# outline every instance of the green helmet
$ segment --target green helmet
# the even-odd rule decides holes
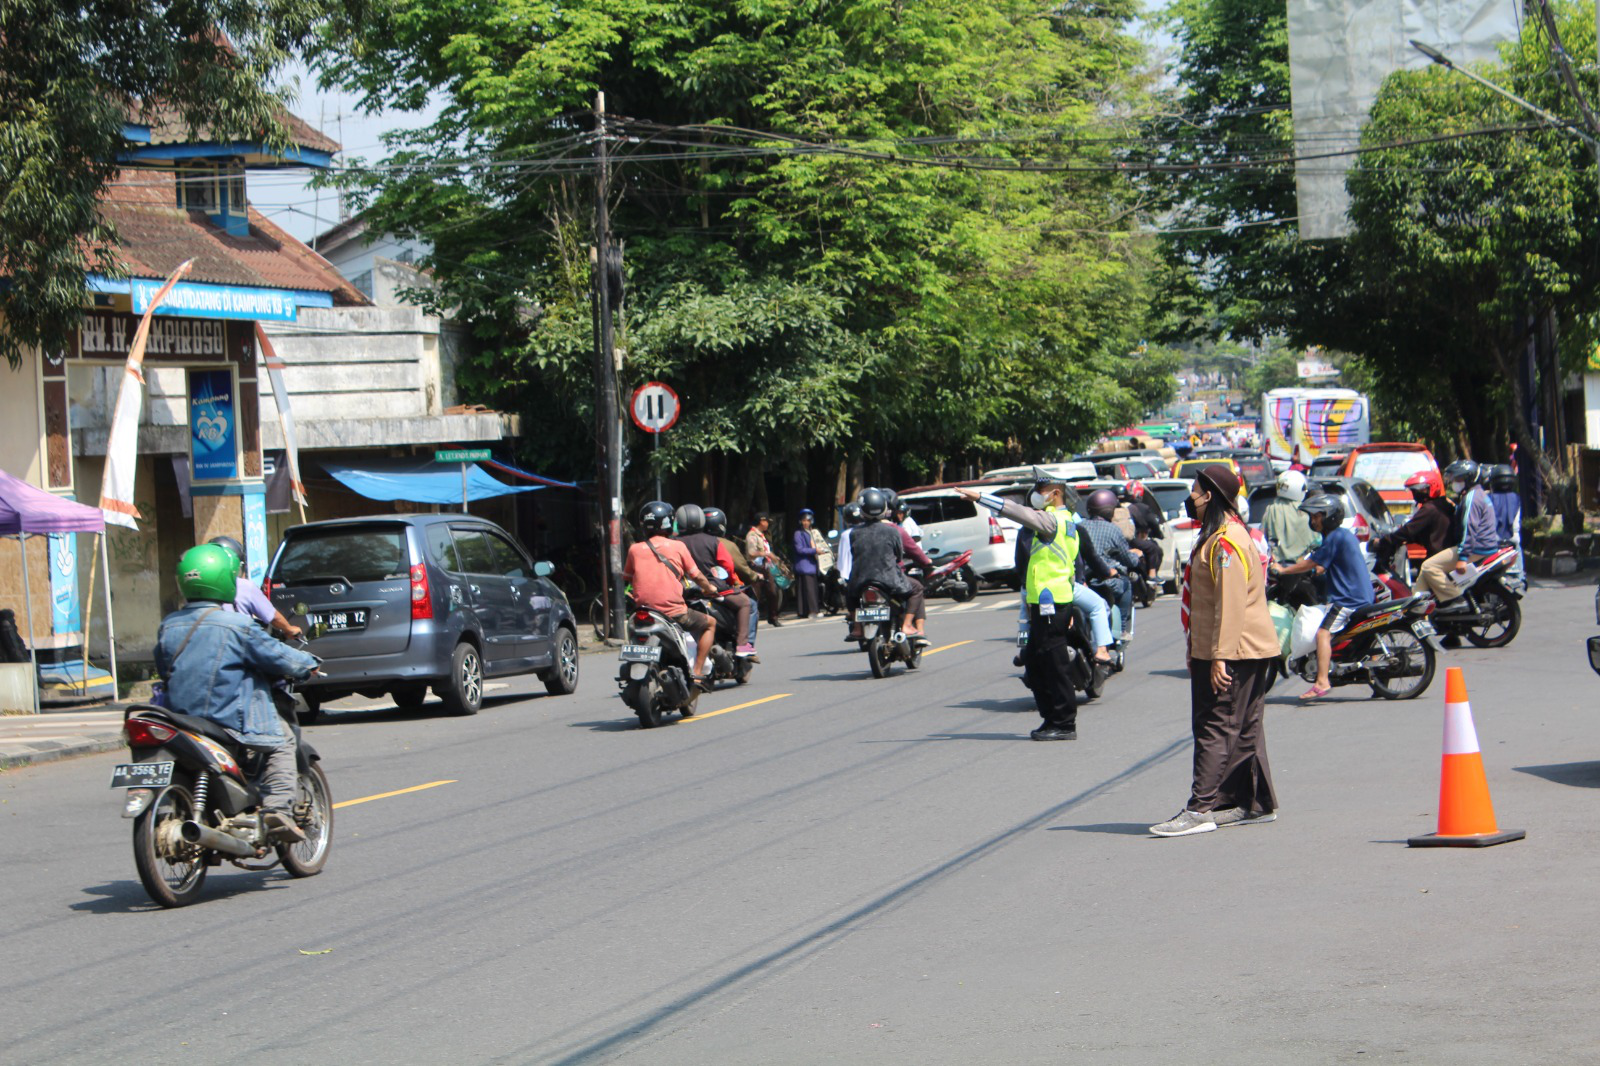
[[[237,564],[227,550],[214,544],[204,544],[189,549],[180,559],[177,569],[178,586],[187,601],[205,600],[232,603],[237,593]]]

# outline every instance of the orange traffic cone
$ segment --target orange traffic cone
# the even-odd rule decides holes
[[[1459,667],[1447,667],[1444,737],[1437,833],[1410,838],[1407,845],[1414,847],[1483,847],[1525,838],[1525,830],[1498,831],[1462,672]]]

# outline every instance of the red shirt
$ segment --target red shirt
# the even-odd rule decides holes
[[[684,597],[684,580],[704,577],[682,542],[658,535],[645,542],[638,542],[630,547],[623,572],[625,580],[632,585],[635,600],[644,606],[673,618],[683,614],[688,610]],[[657,559],[657,553],[670,567]]]

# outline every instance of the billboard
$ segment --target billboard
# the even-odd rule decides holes
[[[1301,239],[1338,238],[1349,234],[1345,175],[1356,157],[1332,154],[1357,147],[1371,107],[1386,76],[1401,69],[1421,69],[1431,62],[1408,45],[1411,38],[1435,47],[1461,66],[1498,59],[1497,45],[1519,38],[1519,5],[1513,0],[1467,0],[1458,4],[1416,0],[1288,0],[1287,17],[1299,225]]]

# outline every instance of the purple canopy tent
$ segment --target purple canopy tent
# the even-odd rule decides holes
[[[17,538],[21,549],[24,593],[30,652],[34,650],[35,633],[31,607],[31,590],[25,543],[27,536],[78,533],[104,534],[104,520],[100,509],[66,500],[0,470],[0,536]],[[117,673],[116,653],[111,611],[108,562],[105,558],[105,541],[103,536],[99,538],[107,616],[107,625],[113,683]],[[88,652],[87,625],[84,637],[84,662],[87,670]],[[39,710],[38,686],[35,682],[35,712]]]

